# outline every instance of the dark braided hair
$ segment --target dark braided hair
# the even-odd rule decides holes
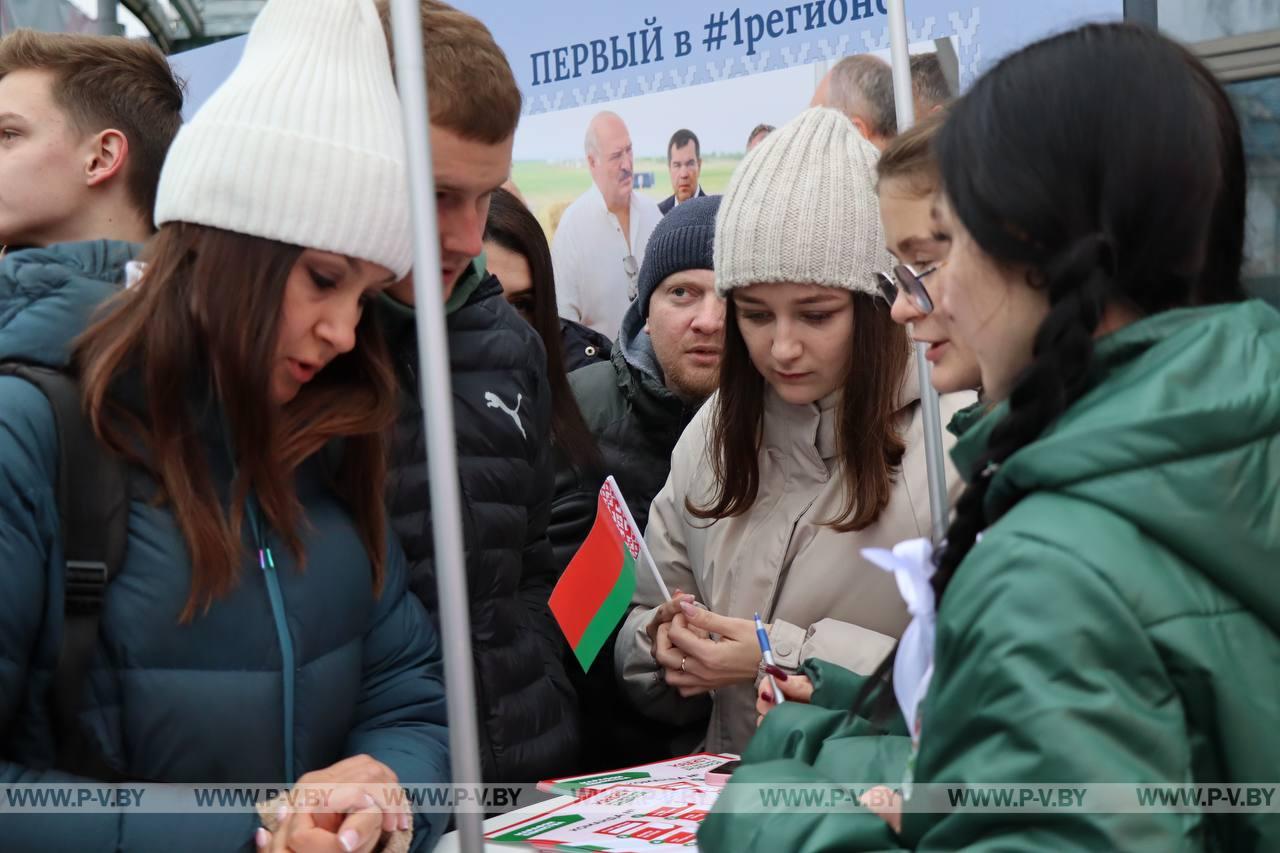
[[[1014,506],[1020,495],[1006,493],[999,502],[988,502],[988,489],[995,471],[1012,453],[1034,440],[1092,385],[1093,338],[1114,284],[1114,252],[1104,236],[1091,234],[1070,247],[1046,279],[1051,309],[1035,336],[1032,362],[1019,378],[1009,396],[1009,413],[993,430],[986,452],[980,457],[970,485],[959,499],[953,521],[948,530],[946,547],[938,551],[937,568],[932,582],[939,604],[953,574],[984,528]]]
[[[938,605],[980,532],[1004,515],[1024,496],[1004,483],[993,493],[989,488],[1001,464],[1036,440],[1097,382],[1093,339],[1109,304],[1144,316],[1180,307],[1237,298],[1239,264],[1232,246],[1243,226],[1238,128],[1223,89],[1190,52],[1153,31],[1130,24],[1088,25],[1038,42],[1002,60],[955,105],[933,144],[950,208],[981,251],[1002,268],[1024,274],[1028,286],[1045,291],[1050,310],[1035,334],[1031,359],[1018,376],[1009,395],[1007,415],[994,428],[974,470],[961,472],[970,484],[959,501],[943,547],[935,551],[934,588]],[[866,682],[854,705],[858,711],[892,673],[892,654]],[[892,690],[880,690],[871,716],[882,719],[894,707]],[[963,280],[948,283],[963,299]]]

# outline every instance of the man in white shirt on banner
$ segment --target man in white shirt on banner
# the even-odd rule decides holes
[[[637,278],[649,237],[662,217],[655,202],[632,191],[633,157],[631,140],[625,122],[613,112],[602,111],[591,120],[586,133],[585,150],[594,185],[571,204],[564,213],[553,239],[552,251],[559,315],[581,323],[613,339],[617,336],[624,313],[636,293]]]

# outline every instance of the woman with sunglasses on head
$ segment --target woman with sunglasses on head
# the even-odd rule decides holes
[[[946,113],[936,113],[895,138],[882,154],[877,166],[877,191],[888,248],[896,262],[892,271],[878,275],[882,293],[891,305],[893,320],[907,327],[914,341],[926,345],[933,386],[941,393],[977,389],[981,381],[977,361],[970,349],[952,336],[945,315],[937,309],[941,285],[945,278],[941,271],[950,248],[950,240],[937,229],[933,208],[940,181],[932,145]]]
[[[682,723],[710,715],[705,747],[714,751],[741,751],[755,730],[755,686],[762,659],[752,615],[758,612],[768,628],[776,663],[792,673],[809,657],[823,657],[865,674],[892,648],[908,617],[892,576],[857,558],[858,547],[886,546],[930,531],[927,472],[915,370],[908,339],[878,294],[873,273],[888,266],[873,186],[877,153],[838,112],[814,108],[766,138],[740,165],[720,206],[715,235],[716,287],[729,301],[719,390],[692,421],[674,450],[670,477],[651,507],[646,541],[673,599],[667,602],[648,572],[639,572],[635,606],[621,630],[614,656],[618,673],[632,701],[649,716]],[[972,400],[971,394],[944,403],[946,415]]]
[[[252,808],[179,814],[152,809],[3,815],[4,850],[222,851],[260,849],[371,851],[392,838],[428,850],[447,823],[443,815],[411,814],[399,785],[444,782],[450,770],[438,640],[433,625],[408,587],[404,557],[388,526],[384,504],[385,433],[395,419],[395,379],[369,302],[410,271],[412,253],[403,133],[383,30],[371,0],[270,0],[256,18],[238,68],[176,135],[156,191],[156,234],[141,253],[146,269],[127,290],[116,286],[132,246],[102,241],[17,253],[0,264],[0,353],[76,377],[86,418],[79,452],[121,463],[121,556],[115,576],[94,590],[102,602],[94,625],[79,624],[65,527],[63,489],[85,485],[58,450],[69,426],[36,387],[17,377],[0,378],[0,778],[21,784],[119,782],[330,786],[322,811],[268,812],[269,832]],[[88,661],[76,683],[63,682],[60,655],[86,633]],[[50,702],[51,682],[79,700]]]
[[[963,434],[953,454],[969,481],[933,573],[932,658],[912,675],[893,661],[890,683],[854,698],[858,713],[912,720],[912,784],[1074,786],[1098,797],[1091,809],[1052,813],[941,813],[904,802],[877,815],[793,816],[761,829],[729,811],[709,818],[698,840],[704,849],[1269,850],[1280,848],[1280,815],[1271,810],[1208,813],[1123,807],[1146,786],[1246,784],[1271,780],[1280,761],[1280,697],[1273,674],[1280,655],[1280,594],[1274,577],[1280,545],[1280,494],[1275,487],[1280,448],[1280,313],[1259,301],[1239,301],[1240,134],[1221,87],[1184,48],[1150,31],[1126,25],[1092,25],[1043,41],[1004,59],[957,104],[935,143],[945,195],[939,203],[938,232],[951,240],[938,309],[975,354],[993,409]],[[859,770],[867,745],[852,722],[832,727],[806,780]],[[795,760],[757,763],[742,778],[766,780],[795,769]],[[791,713],[771,711],[763,727],[787,726]]]

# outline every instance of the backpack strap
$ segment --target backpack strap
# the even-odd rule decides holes
[[[58,743],[57,769],[110,782],[122,778],[84,735],[78,720],[91,657],[97,642],[100,616],[107,584],[120,572],[128,540],[128,497],[125,462],[100,442],[82,408],[80,388],[76,379],[59,370],[22,363],[0,363],[0,374],[15,375],[38,387],[50,402],[57,428],[59,456],[56,489],[65,562],[64,585],[64,627],[50,697]]]

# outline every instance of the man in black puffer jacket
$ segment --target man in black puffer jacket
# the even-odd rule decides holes
[[[485,780],[499,782],[534,781],[565,772],[576,760],[579,733],[574,694],[563,667],[564,642],[546,604],[559,575],[546,534],[554,473],[550,453],[550,401],[544,353],[535,333],[506,302],[500,285],[476,260],[455,287],[447,318],[475,674]],[[411,587],[433,614],[438,613],[425,441],[419,391],[417,342],[412,309],[385,296],[379,307],[405,398],[395,430],[390,512],[411,566]]]
[[[578,759],[580,736],[577,702],[563,665],[567,646],[546,604],[559,575],[546,534],[554,477],[550,449],[550,401],[544,349],[534,330],[507,304],[499,281],[486,273],[480,251],[490,195],[509,177],[514,132],[522,100],[505,57],[481,22],[436,0],[421,0],[431,112],[431,135],[447,324],[483,777],[488,782],[530,782],[572,771]],[[409,562],[411,587],[437,619],[436,570],[411,280],[395,285],[376,303],[402,389],[402,407],[394,433],[389,510]],[[389,17],[386,0],[378,2],[385,25]]]
[[[715,293],[713,266],[714,223],[720,196],[694,198],[678,206],[653,230],[639,277],[637,299],[628,307],[610,362],[591,365],[570,374],[570,384],[588,428],[596,439],[604,464],[602,471],[583,471],[558,456],[555,497],[549,532],[559,566],[566,566],[590,530],[595,516],[598,492],[605,476],[612,473],[639,528],[645,529],[650,504],[667,479],[672,449],[690,420],[717,385],[726,305]],[[615,684],[611,637],[586,675],[572,663],[569,670],[578,680],[587,740],[592,746],[584,772],[662,759],[693,748],[705,732],[705,722],[682,730],[645,719],[621,696]]]

